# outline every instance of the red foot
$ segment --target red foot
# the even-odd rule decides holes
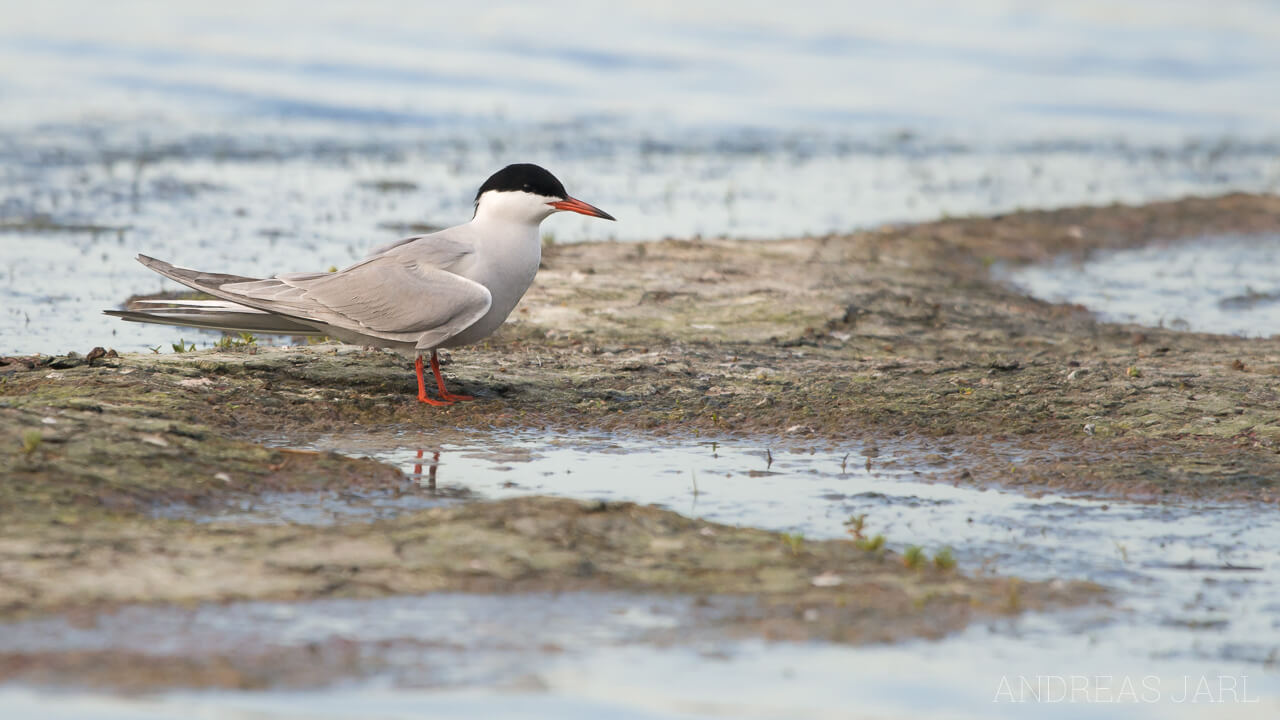
[[[427,396],[426,392],[425,381],[423,373],[424,369],[422,358],[418,356],[415,362],[415,368],[418,385],[418,395],[417,399],[421,402],[434,406],[447,406],[453,404],[453,400],[442,395],[443,400],[437,400]],[[433,352],[432,366],[439,378],[435,357]],[[443,390],[443,382],[441,381],[440,385]]]
[[[439,394],[441,398],[449,402],[475,400],[473,396],[449,393],[446,388],[443,377],[440,370],[438,359],[436,352],[433,349],[430,363],[437,382]]]

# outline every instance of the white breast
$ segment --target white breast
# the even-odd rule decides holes
[[[489,289],[492,299],[491,310],[462,332],[443,343],[441,347],[454,347],[476,343],[494,333],[505,321],[532,283],[541,261],[541,248],[538,226],[504,224],[506,227],[495,227],[495,222],[476,228],[476,254],[467,267],[456,270],[461,275],[477,282]]]

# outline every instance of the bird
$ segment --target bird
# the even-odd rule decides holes
[[[337,272],[282,273],[266,279],[186,269],[139,253],[137,259],[147,268],[216,299],[140,301],[142,309],[104,310],[105,314],[131,321],[253,333],[328,336],[346,343],[386,348],[414,359],[419,401],[435,407],[475,398],[448,392],[440,370],[437,349],[472,345],[497,331],[531,285],[541,262],[540,222],[556,212],[567,211],[612,221],[614,216],[569,195],[554,174],[535,164],[521,163],[506,166],[489,177],[478,189],[471,221],[433,233],[408,237],[374,249],[367,257]],[[428,396],[424,376],[424,356],[428,356],[440,399]]]

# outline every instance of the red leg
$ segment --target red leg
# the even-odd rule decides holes
[[[428,397],[426,393],[424,374],[424,367],[422,357],[419,355],[416,359],[415,364],[415,368],[419,391],[418,392],[418,401],[434,406],[446,406],[452,404],[452,400],[446,399],[442,400],[438,400]],[[432,364],[434,370],[436,366],[435,358],[433,352]],[[437,369],[437,377],[439,377]]]
[[[447,401],[470,400],[474,400],[474,396],[455,394],[449,393],[446,389],[443,377],[440,370],[437,354],[433,349],[430,363],[438,385],[440,397]]]

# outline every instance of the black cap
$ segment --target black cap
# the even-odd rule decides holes
[[[562,183],[547,170],[537,165],[524,163],[509,165],[495,173],[478,189],[476,201],[487,191],[522,191],[553,198],[566,199],[568,195]]]

